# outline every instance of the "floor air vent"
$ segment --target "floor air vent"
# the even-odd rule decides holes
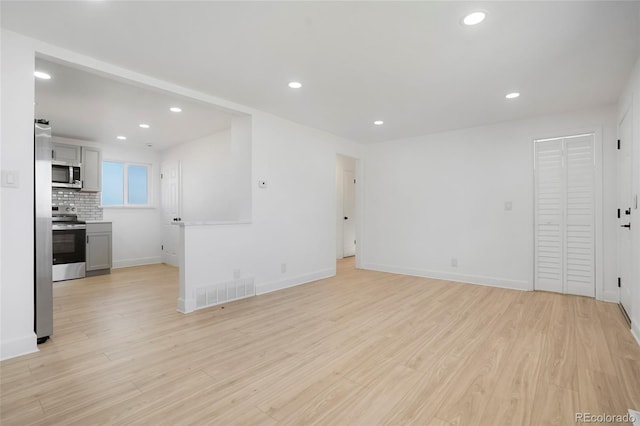
[[[255,285],[253,277],[249,277],[205,287],[200,287],[195,289],[196,309],[212,306],[231,301],[249,297],[255,296]]]

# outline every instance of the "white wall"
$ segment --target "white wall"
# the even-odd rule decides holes
[[[0,273],[1,281],[0,330],[1,334],[0,349],[0,358],[4,359],[37,350],[35,334],[33,330],[34,271],[33,220],[33,179],[34,161],[33,152],[34,52],[29,41],[15,34],[3,31],[0,37],[1,71],[1,99],[0,134],[1,169],[19,172],[19,188],[1,188],[1,218],[0,226],[2,253]]]
[[[231,131],[229,129],[200,139],[180,144],[163,151],[162,161],[181,161],[181,187],[182,209],[181,216],[184,221],[225,220],[234,220],[235,212],[230,202],[231,200],[230,190],[233,186],[233,170],[231,142]]]
[[[612,212],[615,204],[615,109],[611,107],[587,111],[532,119],[448,132],[377,144],[368,149],[365,157],[364,234],[367,243],[364,255],[364,267],[368,268],[523,289],[532,289],[533,269],[533,202],[532,139],[570,134],[574,131],[601,128],[604,145],[604,211]],[[604,221],[604,286],[600,292],[605,299],[617,300],[615,265],[615,217],[609,213]],[[512,202],[512,211],[504,211],[505,202]],[[451,266],[452,257],[458,260],[458,267]]]
[[[632,134],[633,132],[632,165],[633,172],[632,192],[635,197],[640,197],[640,59],[638,59],[625,89],[619,103],[618,112],[618,123],[621,119],[629,106],[632,112],[633,125]],[[631,230],[632,234],[632,283],[634,286],[632,293],[632,311],[630,315],[632,322],[632,329],[637,341],[640,345],[640,225],[640,210],[634,205],[632,209],[631,221],[633,226]]]
[[[255,245],[260,251],[256,266],[259,277],[257,287],[259,292],[273,290],[294,282],[303,282],[306,278],[321,274],[333,275],[335,271],[336,222],[335,167],[337,152],[360,158],[359,147],[354,143],[338,137],[265,114],[256,114],[253,119],[253,149],[254,179],[268,181],[268,188],[254,190],[253,223],[255,227]],[[281,273],[281,263],[287,263],[287,273]]]
[[[194,306],[192,289],[234,279],[234,270],[239,269],[242,277],[255,277],[256,289],[259,294],[335,275],[336,201],[336,154],[340,153],[359,158],[361,146],[353,142],[263,113],[253,113],[253,149],[252,158],[254,183],[253,196],[253,223],[242,225],[218,225],[184,226],[186,268],[184,300],[179,301],[179,309],[188,311]],[[258,188],[257,180],[267,180],[267,188]],[[282,264],[286,264],[286,271],[282,273]]]
[[[344,219],[344,214],[343,209],[344,199],[343,194],[344,190],[343,177],[345,171],[352,171],[355,176],[356,168],[356,162],[353,158],[341,155],[338,155],[336,161],[336,258],[340,259],[344,257],[344,237],[343,233]]]
[[[253,130],[252,121],[252,117],[250,116],[238,116],[233,118],[231,130],[232,150],[232,156],[234,167],[234,184],[232,198],[232,203],[235,207],[237,220],[243,222],[252,220],[252,193],[254,188],[252,170],[252,134]]]
[[[181,165],[181,189],[182,209],[181,216],[184,221],[247,221],[251,219],[251,123],[250,117],[235,117],[232,122],[232,128],[202,138],[177,145],[164,151],[162,157],[162,161],[179,161]]]

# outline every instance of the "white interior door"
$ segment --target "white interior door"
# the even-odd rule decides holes
[[[535,270],[534,289],[595,297],[595,138],[593,134],[551,139],[535,141]]]
[[[536,141],[535,146],[535,233],[535,289],[544,291],[563,292],[563,286],[564,274],[563,270],[564,260],[563,231],[564,227],[563,164],[563,151],[562,140]]]
[[[162,228],[162,262],[175,266],[179,266],[179,228],[175,224],[176,220],[181,218],[181,193],[180,180],[181,174],[179,162],[166,162],[161,164],[161,196],[163,221]]]
[[[628,111],[619,125],[618,133],[620,140],[617,162],[618,162],[618,192],[617,196],[618,216],[618,229],[617,233],[618,249],[617,261],[618,277],[620,277],[620,302],[629,316],[631,317],[632,307],[631,252],[632,248],[631,225],[632,190],[632,116]]]
[[[353,171],[344,170],[343,175],[343,213],[344,217],[343,224],[343,242],[344,248],[343,257],[355,256],[356,251],[355,211],[355,177]]]
[[[566,210],[565,251],[566,255],[565,268],[565,293],[595,297],[595,159],[594,134],[564,139],[566,166]]]

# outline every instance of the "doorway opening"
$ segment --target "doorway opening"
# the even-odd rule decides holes
[[[357,221],[356,202],[356,187],[357,183],[356,172],[356,159],[354,158],[342,155],[337,155],[336,168],[336,259],[341,259],[351,257],[355,257],[357,241],[356,234]]]
[[[78,238],[74,248],[84,248],[84,254],[72,263],[79,264],[86,275],[105,275],[91,279],[91,290],[108,292],[110,283],[126,271],[112,272],[112,268],[141,267],[142,275],[156,273],[143,265],[164,263],[178,267],[181,250],[178,221],[249,221],[251,217],[251,114],[215,105],[208,97],[140,76],[132,78],[128,73],[101,69],[99,62],[62,58],[38,52],[34,55],[34,68],[50,75],[51,79],[42,80],[34,78],[34,118],[45,118],[50,124],[46,161],[63,163],[71,176],[52,192],[51,163],[48,170],[49,178],[44,180],[47,193],[41,204],[46,220],[50,221],[54,209],[74,217],[74,226],[86,226],[86,237]],[[68,281],[66,276],[54,286],[47,284],[53,299],[88,284],[85,280]],[[68,304],[53,303],[47,299],[47,309],[40,314],[50,324],[65,316]],[[174,284],[175,297],[179,296],[179,271],[172,268],[157,267],[168,284]],[[51,228],[43,238],[36,234],[35,245],[51,247]],[[53,265],[49,254],[49,263],[43,263],[34,271],[37,277],[40,271],[48,270],[50,278]],[[50,328],[43,336],[55,334]]]

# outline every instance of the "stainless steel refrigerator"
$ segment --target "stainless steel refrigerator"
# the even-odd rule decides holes
[[[47,120],[35,120],[34,137],[34,157],[35,162],[34,173],[34,245],[35,249],[34,258],[34,281],[35,285],[34,292],[34,330],[37,336],[38,343],[44,343],[53,333],[52,255],[52,243],[51,212],[52,198],[51,175],[52,171],[51,166],[52,145],[51,138],[51,129]]]

